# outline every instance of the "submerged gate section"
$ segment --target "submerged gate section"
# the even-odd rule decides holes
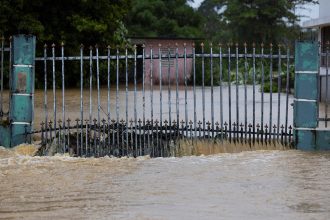
[[[187,149],[194,153],[201,148],[207,149],[201,153],[232,152],[236,149],[273,149],[275,145],[284,148],[292,147],[292,115],[290,87],[293,58],[289,48],[283,46],[263,45],[219,45],[215,46],[202,44],[197,47],[188,44],[167,46],[160,45],[146,49],[143,44],[139,54],[135,46],[119,49],[92,47],[86,48],[82,46],[78,56],[66,56],[64,44],[57,46],[53,44],[51,48],[44,47],[44,57],[36,57],[36,62],[44,71],[43,121],[32,133],[41,136],[41,154],[68,153],[79,156],[133,156],[150,155],[154,157],[161,156],[177,156]],[[79,79],[79,92],[68,98],[65,82],[68,74],[76,74]],[[219,146],[223,151],[213,150]],[[71,68],[75,62],[77,69]]]
[[[328,61],[329,51],[320,54],[318,43],[314,42],[297,42],[295,46],[295,56],[290,56],[290,50],[279,46],[275,51],[272,44],[267,48],[262,45],[259,49],[254,45],[250,52],[246,44],[242,47],[230,45],[213,48],[211,43],[208,53],[202,43],[197,50],[193,44],[188,50],[186,44],[179,50],[179,45],[145,49],[144,44],[138,55],[136,46],[122,50],[106,48],[106,55],[100,55],[98,47],[89,47],[87,56],[82,45],[79,56],[64,56],[64,44],[61,44],[60,53],[56,53],[56,46],[52,45],[50,57],[47,53],[47,45],[44,49],[44,56],[35,58],[36,40],[34,36],[18,35],[12,37],[9,48],[4,47],[4,39],[1,45],[0,146],[11,147],[26,142],[31,142],[32,135],[40,136],[42,145],[40,154],[68,153],[78,156],[138,156],[142,155],[161,156],[180,156],[184,150],[197,151],[202,146],[206,147],[208,152],[216,152],[213,146],[224,146],[228,149],[240,145],[252,149],[261,144],[266,149],[272,146],[295,147],[302,150],[330,150],[330,131],[327,127],[328,87],[328,62],[326,67],[325,118],[320,117],[320,89],[319,62],[321,57]],[[76,95],[81,105],[74,111],[75,118],[65,111],[68,105],[72,110],[72,105],[66,101],[65,76],[65,69],[72,62],[80,63],[80,94]],[[43,66],[44,74],[44,121],[34,129],[34,82],[35,60]],[[9,51],[9,109],[7,114],[4,109],[4,53]],[[295,59],[294,100],[290,94],[290,76],[293,57]],[[293,100],[293,137],[291,132],[290,104]],[[325,128],[318,124],[325,121]],[[107,87],[105,91],[101,90],[102,85]],[[52,93],[52,98],[48,97],[48,92]],[[48,84],[53,88],[49,91]],[[76,69],[70,69],[71,74]]]
[[[16,35],[11,38],[10,50],[11,50],[9,78],[9,113],[5,116],[2,108],[1,110],[2,114],[0,128],[0,145],[7,147],[12,147],[22,143],[31,142],[31,133],[33,130],[32,126],[33,122],[34,90],[34,68],[35,54],[36,40],[35,36],[25,35]],[[3,98],[3,87],[0,94]],[[3,84],[3,71],[1,76]],[[2,62],[2,71],[3,69],[3,60]],[[0,102],[4,102],[2,98]]]

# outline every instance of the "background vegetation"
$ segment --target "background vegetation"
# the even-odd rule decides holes
[[[87,46],[98,44],[103,46],[107,45],[123,47],[128,43],[128,37],[177,37],[200,38],[210,42],[239,43],[247,42],[250,46],[253,42],[259,43],[264,42],[275,44],[279,43],[288,44],[298,37],[300,30],[298,25],[299,17],[294,13],[296,5],[307,3],[318,3],[314,0],[204,0],[198,9],[193,8],[189,5],[194,0],[66,0],[0,0],[0,34],[7,37],[14,34],[21,33],[35,34],[38,39],[38,56],[42,55],[42,48],[45,43],[58,45],[63,41],[66,46],[66,54],[78,54],[81,42]],[[76,78],[79,71],[74,71],[66,78],[68,86],[75,86],[77,82]],[[210,66],[206,65],[206,84],[210,84]],[[78,65],[73,65],[72,70],[79,69]],[[219,68],[215,66],[215,72],[219,72]],[[198,77],[198,83],[200,83],[201,77]],[[199,46],[196,52],[200,52]],[[220,77],[215,75],[215,79]]]

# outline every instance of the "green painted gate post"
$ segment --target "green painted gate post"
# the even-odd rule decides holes
[[[318,68],[319,58],[318,51],[319,47],[317,42],[296,42],[295,49],[295,82],[294,117],[294,143],[298,150],[312,150],[316,149],[316,129],[318,125]]]
[[[10,110],[11,132],[11,146],[15,146],[22,143],[27,142],[31,143],[31,139],[30,135],[26,135],[26,133],[31,131],[32,127],[34,106],[34,100],[35,58],[35,54],[36,40],[35,36],[29,35],[17,35],[13,37],[12,48],[12,60],[11,75],[12,73],[11,82],[11,101]]]
[[[12,63],[10,75],[10,108],[8,122],[0,124],[0,145],[7,147],[13,147],[22,143],[31,143],[31,136],[26,134],[32,130],[33,120],[34,96],[35,58],[35,52],[36,40],[35,36],[29,35],[16,35],[12,37]]]

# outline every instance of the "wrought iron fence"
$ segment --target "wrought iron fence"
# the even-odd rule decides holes
[[[290,92],[293,82],[293,57],[289,48],[283,46],[263,45],[248,47],[248,45],[195,45],[149,46],[148,51],[144,45],[130,46],[124,49],[105,47],[80,47],[79,56],[66,56],[64,43],[58,47],[54,44],[50,47],[44,46],[43,57],[36,57],[36,65],[40,80],[43,76],[43,110],[35,111],[34,130],[32,134],[40,136],[43,153],[52,152],[69,152],[73,155],[82,156],[102,156],[106,155],[121,156],[130,155],[173,156],[177,155],[183,142],[194,145],[198,139],[224,145],[228,143],[245,144],[251,147],[256,144],[281,144],[289,147],[292,140],[292,110],[290,106],[293,100]],[[11,61],[10,44],[1,39],[1,78],[0,113],[1,119],[9,114],[4,110],[4,72]],[[72,93],[66,86],[66,78],[72,74],[78,77],[79,91]],[[327,123],[327,112],[324,119],[318,119]],[[30,134],[26,134],[26,139],[31,138]],[[321,55],[328,57],[328,52]]]
[[[178,45],[164,48],[160,45],[147,51],[143,44],[139,54],[136,46],[127,47],[127,49],[91,47],[87,49],[81,46],[79,56],[65,56],[64,43],[58,48],[53,44],[51,48],[44,46],[44,56],[36,58],[37,65],[43,65],[44,79],[44,119],[40,126],[34,133],[40,133],[44,151],[68,152],[80,156],[102,156],[106,155],[121,156],[138,155],[165,156],[175,156],[179,149],[181,141],[189,141],[193,145],[195,140],[206,140],[221,143],[226,142],[238,144],[247,143],[250,147],[257,143],[290,145],[292,134],[292,116],[290,88],[293,81],[293,58],[289,48],[282,46],[264,45],[249,47],[245,44],[241,47],[237,45],[215,46],[202,44],[197,46],[191,44],[191,49],[188,53],[188,45],[183,45],[183,53],[179,53]],[[79,77],[80,93],[75,98],[80,100],[77,105],[72,103],[72,98],[68,101],[65,79],[67,74],[74,74],[70,68],[74,63],[79,64]],[[164,65],[164,60],[167,60],[174,65]],[[49,85],[51,85],[52,95],[49,100]],[[104,51],[105,55],[100,55],[100,50]],[[59,101],[59,92],[57,88],[61,89]],[[71,113],[67,112],[68,105]],[[50,49],[52,55],[48,55]],[[143,70],[139,74],[138,69]]]

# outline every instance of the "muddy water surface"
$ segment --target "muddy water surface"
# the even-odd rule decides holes
[[[61,155],[52,157],[33,157],[25,155],[33,153],[33,148],[22,147],[13,151],[0,148],[0,219],[203,219],[318,219],[330,220],[330,153],[309,153],[297,151],[276,151],[272,150],[235,153],[230,154],[226,153],[206,156],[191,156],[176,158],[165,158],[151,159],[147,157],[135,158],[73,158]],[[79,90],[66,90],[66,117],[78,118],[80,109]],[[36,91],[35,114],[35,127],[44,119],[43,91]],[[167,103],[168,93],[163,93],[163,120],[169,116],[169,106],[171,106],[171,116],[175,118],[175,94],[173,90],[171,102]],[[119,96],[120,118],[125,117],[125,92],[121,89]],[[101,94],[102,117],[106,117],[107,101],[106,90],[102,89]],[[193,115],[193,94],[191,89],[188,93],[188,110],[189,120]],[[155,91],[154,104],[154,117],[159,119],[159,91]],[[197,110],[198,120],[202,116],[201,89],[198,87]],[[129,115],[133,115],[134,93],[130,87],[128,107]],[[180,116],[184,118],[184,90],[180,89],[179,93],[180,103]],[[89,107],[88,99],[89,92],[84,91],[84,117],[88,117]],[[142,117],[142,94],[138,91],[137,110],[138,117]],[[57,118],[61,118],[61,91],[57,90]],[[111,89],[111,118],[115,117],[115,91]],[[264,121],[269,121],[269,98],[266,94]],[[150,93],[146,92],[146,118],[150,117]],[[215,120],[219,120],[219,96],[215,94]],[[281,124],[285,120],[284,115],[285,97],[281,95]],[[52,118],[52,98],[50,90],[48,98],[49,118]],[[252,89],[248,87],[248,108],[252,110]],[[256,122],[260,121],[260,112],[261,102],[256,102]],[[274,121],[277,117],[277,96],[273,96]],[[243,91],[240,87],[240,113],[244,108]],[[96,117],[96,94],[94,90],[93,95],[93,117]],[[228,98],[224,102],[224,118],[228,118]],[[210,101],[210,89],[206,89],[206,104]],[[206,108],[206,120],[210,120],[210,108]],[[289,107],[289,125],[292,121],[292,108]],[[248,119],[250,123],[252,116],[252,111],[248,111]],[[231,114],[236,115],[234,104]],[[219,87],[213,92],[219,95]],[[229,97],[225,89],[224,97]],[[239,118],[245,117],[242,112]],[[258,101],[261,93],[257,93]],[[292,102],[292,96],[288,103]]]
[[[293,219],[330,219],[330,153],[307,153],[296,151],[259,151],[230,154],[222,154],[207,156],[194,156],[178,158],[165,158],[151,159],[147,157],[118,159],[112,158],[72,158],[65,156],[43,157],[35,157],[25,156],[0,148],[0,219],[159,219]]]

